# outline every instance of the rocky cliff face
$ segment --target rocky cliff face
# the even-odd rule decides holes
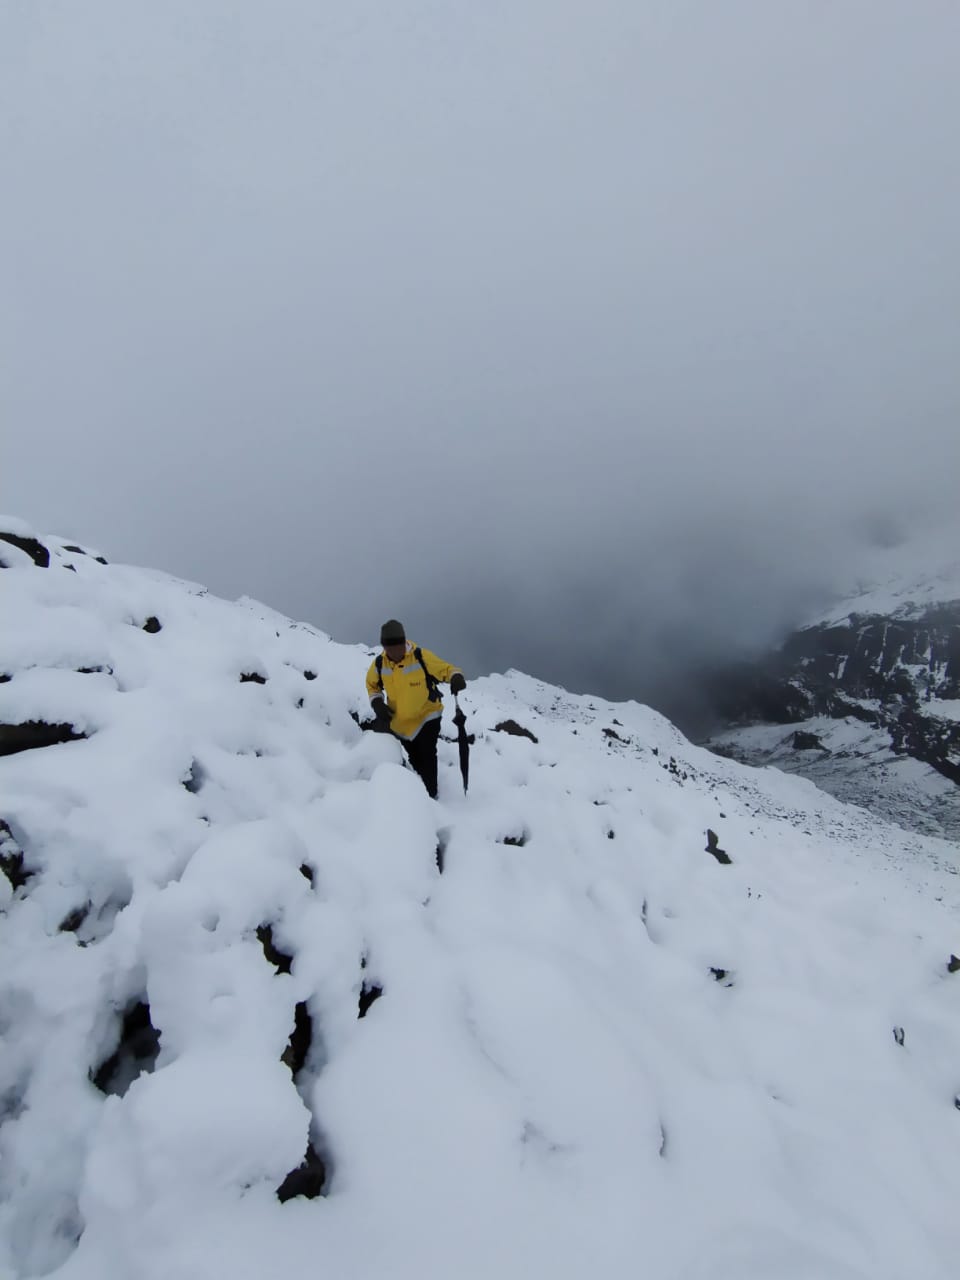
[[[791,634],[778,651],[761,663],[726,671],[714,686],[713,703],[724,727],[707,744],[719,752],[755,765],[769,764],[808,776],[825,789],[915,829],[960,839],[960,598],[947,598],[957,585],[950,575],[941,580],[939,592],[917,586],[919,601],[903,598],[910,592],[865,595],[856,601],[864,610],[839,608],[830,615]]]

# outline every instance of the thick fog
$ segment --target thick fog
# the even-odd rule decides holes
[[[384,617],[400,616],[413,637],[473,673],[515,666],[588,692],[644,699],[684,718],[702,665],[764,644],[856,574],[861,549],[951,514],[960,475],[960,5],[924,0],[815,4],[758,0],[403,0],[385,5],[353,0],[49,1],[0,7],[2,506],[41,529],[95,542],[112,558],[157,566],[231,596],[248,593],[343,640],[375,642]]]

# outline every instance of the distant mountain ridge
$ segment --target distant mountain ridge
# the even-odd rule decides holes
[[[806,776],[843,800],[865,806],[902,825],[934,835],[960,839],[960,560],[943,559],[927,572],[911,571],[901,563],[872,585],[859,590],[786,638],[781,647],[758,664],[744,664],[727,671],[715,687],[714,707],[725,726],[707,744],[717,752],[754,765],[771,765]]]

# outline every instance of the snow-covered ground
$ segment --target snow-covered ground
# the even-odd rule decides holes
[[[960,1245],[960,1003],[958,847],[903,832],[775,770],[753,771],[694,747],[651,709],[570,695],[515,672],[471,681],[462,699],[474,735],[469,794],[462,794],[455,743],[441,740],[441,802],[431,802],[394,741],[359,731],[369,650],[341,645],[250,600],[228,603],[154,571],[102,564],[49,538],[50,568],[3,546],[0,722],[68,724],[88,736],[0,758],[7,867],[24,858],[17,890],[0,874],[0,1277],[54,1274],[65,1280],[239,1280],[294,1273],[360,1280],[652,1277],[673,1280],[955,1280]],[[327,1167],[323,1195],[279,1200],[276,1192],[310,1147]],[[123,1014],[141,1006],[160,1041],[112,1062]],[[538,740],[496,729],[512,719]]]
[[[710,738],[710,748],[754,766],[771,767],[800,775],[848,804],[855,804],[905,828],[934,836],[951,838],[958,828],[958,795],[956,785],[926,763],[892,750],[889,730],[877,728],[852,717],[838,719],[821,715],[788,724],[743,725]],[[794,743],[796,734],[814,736],[823,748],[797,749]],[[940,709],[953,704],[937,700],[936,715],[948,718]]]

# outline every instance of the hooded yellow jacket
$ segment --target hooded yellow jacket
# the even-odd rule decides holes
[[[425,672],[415,654],[416,646],[408,640],[405,654],[399,663],[394,663],[382,653],[382,669],[383,695],[392,712],[391,729],[394,734],[409,741],[414,738],[425,722],[441,717],[443,705],[441,700],[430,701]],[[421,647],[422,656],[428,672],[436,680],[447,684],[459,668],[445,662],[430,651]],[[375,659],[367,671],[366,684],[368,694],[371,699],[381,696]]]

